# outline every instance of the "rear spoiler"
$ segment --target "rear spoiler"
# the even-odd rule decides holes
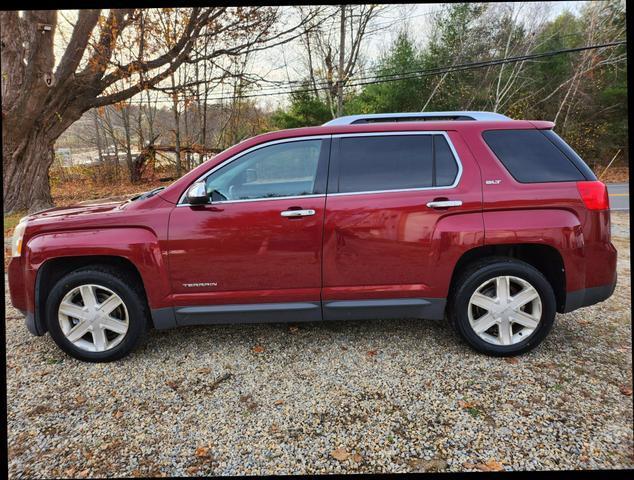
[[[555,124],[554,122],[546,121],[528,121],[537,129],[547,129],[549,130],[554,128]]]

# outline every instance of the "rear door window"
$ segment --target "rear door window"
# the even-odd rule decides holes
[[[451,185],[454,181],[458,172],[458,166],[454,156],[445,137],[441,135],[434,135],[435,172],[435,182],[434,186],[442,186]]]
[[[484,140],[511,175],[519,182],[527,183],[561,182],[587,180],[584,175],[571,159],[541,131],[536,130],[492,130],[483,132]]]
[[[383,191],[442,186],[450,186],[454,181],[458,172],[458,166],[451,150],[443,135],[422,134],[418,135],[353,136],[340,138],[336,158],[336,164],[331,177],[337,185],[330,185],[328,190],[343,193]]]

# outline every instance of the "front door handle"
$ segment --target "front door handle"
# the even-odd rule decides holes
[[[283,211],[279,214],[284,217],[296,217],[311,216],[316,214],[315,210],[311,209],[307,209],[303,210],[289,210]]]
[[[462,201],[458,200],[446,200],[442,201],[435,201],[429,202],[425,205],[430,208],[442,208],[457,207],[462,205]]]

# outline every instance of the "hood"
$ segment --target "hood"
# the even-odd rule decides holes
[[[127,198],[124,200],[111,198],[82,202],[74,205],[63,207],[57,207],[37,212],[27,216],[28,220],[44,220],[48,219],[55,220],[60,220],[74,218],[81,216],[93,214],[101,214],[110,212],[114,213],[121,210],[128,203]]]

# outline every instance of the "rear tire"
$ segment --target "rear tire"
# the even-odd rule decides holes
[[[456,279],[450,296],[448,317],[460,337],[476,350],[491,356],[512,356],[524,353],[538,346],[553,326],[556,310],[556,301],[552,286],[541,272],[525,262],[505,257],[492,257],[475,262],[466,268]]]
[[[110,362],[124,357],[137,347],[147,329],[148,311],[144,293],[140,286],[131,284],[130,279],[118,270],[108,266],[89,266],[69,273],[57,282],[48,296],[45,307],[48,330],[56,344],[66,353],[80,360],[91,362]]]

